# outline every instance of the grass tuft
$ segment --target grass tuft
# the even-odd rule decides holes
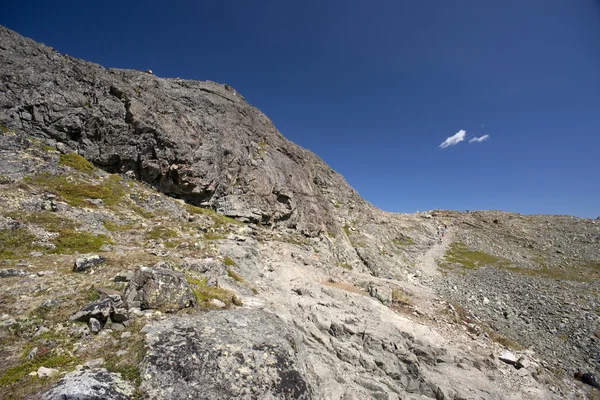
[[[197,301],[200,307],[207,308],[212,308],[210,304],[210,300],[217,299],[223,302],[228,308],[232,305],[242,305],[241,300],[232,292],[228,290],[216,287],[209,287],[207,284],[207,279],[199,279],[191,277],[187,277],[187,281],[191,285]]]
[[[67,154],[61,154],[60,157],[59,164],[67,166],[79,171],[89,174],[95,170],[95,167],[87,160],[83,157],[76,153],[71,153]]]

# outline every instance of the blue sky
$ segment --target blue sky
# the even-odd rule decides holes
[[[600,212],[600,2],[592,0],[524,0],[322,1],[145,1],[59,2],[29,1],[25,10],[22,2],[4,0],[0,24],[68,54],[110,67],[152,69],[157,76],[217,81],[231,85],[273,120],[278,129],[292,141],[315,152],[343,176],[369,202],[388,211],[410,212],[429,209],[500,209],[517,212],[567,214],[595,218]],[[466,130],[465,141],[440,149],[441,143],[461,130]],[[471,138],[489,135],[482,143],[468,143]]]

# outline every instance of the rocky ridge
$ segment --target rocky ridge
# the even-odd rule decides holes
[[[485,283],[497,284],[510,266],[510,287],[518,288],[529,279],[524,270],[540,268],[539,258],[521,263],[522,250],[515,243],[539,246],[543,241],[519,228],[535,228],[542,218],[548,219],[552,246],[569,243],[563,259],[593,271],[598,256],[596,224],[558,217],[535,217],[505,229],[504,218],[517,218],[514,214],[431,213],[410,215],[384,213],[368,204],[319,158],[284,139],[268,119],[227,85],[159,78],[140,71],[112,70],[64,55],[0,27],[0,272],[0,353],[7,362],[0,369],[0,392],[4,398],[61,398],[66,395],[111,398],[179,398],[189,395],[205,398],[424,399],[537,399],[593,398],[594,393],[570,380],[571,368],[590,353],[575,353],[557,370],[543,343],[553,333],[539,329],[524,337],[520,325],[494,324],[497,311],[519,309],[518,299],[493,308],[480,297]],[[449,241],[436,245],[436,225],[454,221]],[[520,370],[497,359],[508,351],[525,360]],[[582,324],[578,313],[567,328],[587,336],[593,323]],[[566,355],[569,340],[548,342]],[[81,254],[97,255],[84,259],[104,261],[85,264]],[[554,289],[571,293],[570,282]],[[499,226],[507,241],[487,226]],[[550,262],[545,270],[556,270]]]

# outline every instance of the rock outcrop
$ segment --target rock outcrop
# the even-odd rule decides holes
[[[51,389],[42,395],[42,400],[87,399],[126,400],[130,400],[134,393],[134,389],[132,385],[122,379],[121,374],[111,373],[104,369],[86,369],[69,373],[63,378]]]
[[[133,276],[129,282],[124,295],[126,303],[128,307],[139,307],[143,309],[161,309],[171,311],[176,311],[183,308],[192,307],[196,304],[196,299],[192,289],[187,282],[185,276],[181,273],[162,268],[157,268],[141,267],[134,272]]]
[[[308,361],[302,346],[292,328],[272,314],[260,311],[214,311],[197,316],[169,319],[146,328],[148,345],[148,352],[143,364],[145,380],[143,386],[150,399],[183,398],[212,399],[240,399],[249,398],[300,399],[307,400],[313,397],[306,371]]]

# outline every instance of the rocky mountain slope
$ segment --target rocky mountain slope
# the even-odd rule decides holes
[[[366,202],[318,157],[286,140],[264,115],[228,85],[160,78],[146,72],[111,69],[66,56],[0,26],[0,353],[5,361],[0,368],[0,398],[217,399],[539,399],[594,398],[595,392],[570,378],[575,367],[595,370],[598,358],[597,264],[600,259],[600,226],[596,221],[547,216],[523,216],[497,212],[465,213],[443,212],[410,215],[385,213]],[[435,230],[440,223],[450,224],[448,237],[438,244]],[[518,369],[498,358],[520,360]]]

